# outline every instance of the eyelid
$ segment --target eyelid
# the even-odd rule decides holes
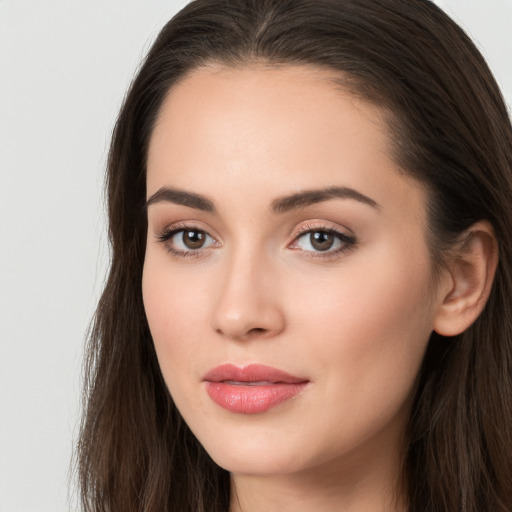
[[[183,221],[179,221],[166,224],[156,225],[154,229],[155,237],[158,239],[173,231],[176,232],[183,230],[194,230],[201,231],[205,233],[217,241],[221,240],[220,239],[215,230],[208,225],[206,225],[202,222],[194,220],[187,220]]]
[[[316,230],[322,231],[322,230],[326,231],[337,232],[348,237],[355,236],[354,232],[349,228],[327,220],[317,219],[319,220],[309,220],[299,226],[296,230],[294,236],[296,237],[308,232]]]
[[[351,239],[355,240],[355,233],[348,227],[329,221],[321,219],[317,219],[313,220],[309,220],[303,223],[297,228],[294,230],[292,242],[302,235],[316,231],[322,231],[335,234],[347,239]]]

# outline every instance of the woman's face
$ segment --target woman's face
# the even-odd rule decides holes
[[[380,110],[334,87],[327,72],[305,67],[250,67],[235,70],[218,66],[195,71],[171,90],[161,111],[150,142],[147,173],[148,233],[143,279],[144,304],[162,372],[175,403],[192,431],[217,463],[236,474],[271,475],[297,473],[324,468],[388,467],[399,449],[420,364],[434,323],[437,300],[426,241],[425,193],[421,186],[400,172],[391,155],[389,135]]]

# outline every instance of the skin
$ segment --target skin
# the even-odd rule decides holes
[[[418,183],[404,175],[393,160],[383,111],[335,87],[328,72],[305,67],[266,67],[254,65],[234,70],[219,66],[196,70],[171,90],[161,111],[150,142],[147,171],[148,199],[163,187],[199,194],[214,204],[215,212],[155,198],[148,207],[148,239],[142,286],[146,312],[163,376],[181,414],[213,459],[233,475],[232,511],[405,511],[398,484],[403,435],[419,369],[428,341],[453,280],[434,284],[426,237],[426,193]],[[304,392],[264,413],[255,415],[235,414],[220,407],[206,394],[203,375],[222,363],[269,365],[310,381]],[[275,199],[304,191],[346,186],[371,199],[375,206],[353,198],[334,198],[280,212],[271,211]],[[356,242],[335,241],[334,250],[318,251],[311,245],[308,231],[334,229]],[[204,246],[193,250],[184,245],[181,232],[164,241],[159,238],[165,230],[185,228],[207,234]]]

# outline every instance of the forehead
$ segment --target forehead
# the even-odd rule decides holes
[[[155,132],[177,115],[183,122],[185,117],[192,122],[213,120],[214,116],[221,122],[234,121],[237,114],[246,129],[251,122],[258,129],[257,117],[253,115],[248,119],[247,114],[261,113],[259,121],[265,122],[272,118],[273,123],[286,116],[287,120],[303,120],[304,116],[309,116],[310,122],[321,116],[324,124],[339,118],[341,106],[347,114],[357,110],[359,115],[372,123],[383,132],[387,131],[385,110],[363,100],[354,93],[348,92],[356,87],[343,75],[319,67],[300,65],[275,65],[253,64],[240,67],[229,67],[218,65],[206,66],[192,71],[171,88],[161,108],[155,124]]]
[[[194,71],[170,90],[160,110],[150,142],[148,164],[150,170],[159,164],[159,156],[167,156],[173,150],[173,160],[193,161],[207,151],[210,156],[222,156],[231,160],[261,160],[265,154],[277,157],[279,147],[289,163],[295,159],[303,163],[318,159],[320,153],[326,158],[331,157],[337,146],[357,144],[362,147],[354,147],[353,156],[367,154],[371,146],[373,153],[389,154],[389,145],[384,111],[359,99],[343,90],[336,83],[336,77],[330,72],[317,68],[301,66],[272,67],[260,65],[234,69],[219,66],[201,68]]]

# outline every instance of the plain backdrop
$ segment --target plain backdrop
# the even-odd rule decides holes
[[[158,31],[187,0],[89,0],[85,3],[74,0],[0,0],[0,427],[0,512],[61,512],[78,509],[68,474],[79,419],[80,369],[85,333],[103,284],[108,260],[102,188],[106,153],[115,117],[134,72]],[[468,30],[489,61],[508,102],[512,105],[512,0],[438,0],[439,4]]]

